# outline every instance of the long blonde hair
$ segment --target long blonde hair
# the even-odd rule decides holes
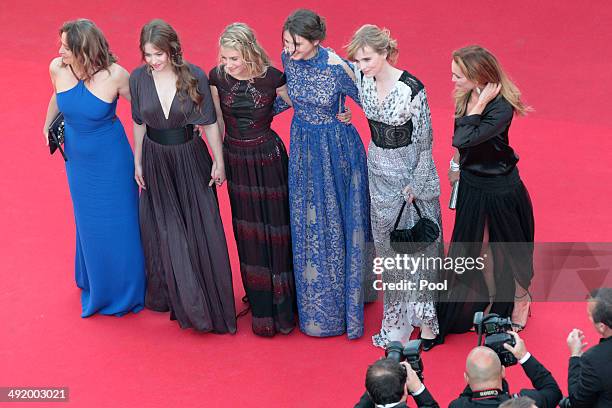
[[[357,52],[367,46],[380,55],[387,54],[386,60],[392,65],[396,63],[399,52],[397,42],[395,39],[391,38],[390,31],[386,28],[381,28],[375,25],[367,24],[360,27],[353,35],[349,44],[345,46],[348,59],[353,61]]]
[[[266,52],[258,43],[253,30],[245,23],[236,22],[227,26],[222,33],[219,39],[219,47],[232,49],[239,52],[246,65],[249,78],[262,77],[266,74],[267,68],[271,66],[270,60]],[[226,74],[220,62],[217,69],[222,73]]]
[[[500,94],[510,103],[517,114],[524,115],[533,110],[530,106],[528,106],[521,101],[521,92],[505,73],[494,55],[484,48],[477,45],[472,45],[453,51],[452,56],[454,61],[459,67],[468,80],[477,84],[482,85],[489,83],[497,83],[501,84]],[[454,95],[455,107],[455,116],[460,117],[466,115],[467,104],[471,95],[471,91],[455,91]]]
[[[86,83],[92,79],[93,75],[101,70],[107,70],[117,59],[110,50],[109,45],[103,33],[91,20],[85,19],[78,19],[64,23],[59,31],[60,37],[64,32],[66,35],[66,44],[73,55],[79,69],[82,70],[83,79]]]

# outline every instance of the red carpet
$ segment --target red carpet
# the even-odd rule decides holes
[[[271,406],[298,407],[352,406],[361,394],[366,366],[383,353],[371,345],[370,336],[380,328],[381,304],[366,308],[366,336],[359,340],[310,338],[298,332],[266,340],[252,335],[249,316],[240,320],[237,336],[201,335],[181,329],[165,315],[145,311],[135,316],[80,318],[79,294],[73,278],[74,224],[63,164],[58,156],[48,157],[41,130],[51,89],[47,67],[59,47],[57,31],[63,21],[79,17],[92,18],[104,31],[121,64],[130,70],[139,65],[138,36],[140,27],[153,17],[163,17],[176,27],[182,37],[186,58],[208,70],[215,64],[217,37],[225,25],[236,20],[250,23],[275,61],[279,62],[281,24],[296,6],[312,7],[328,19],[328,45],[340,52],[354,30],[364,23],[387,25],[398,39],[401,48],[399,66],[408,69],[427,85],[433,117],[436,163],[444,181],[451,151],[452,111],[449,55],[453,49],[476,41],[493,50],[536,110],[529,118],[515,120],[510,138],[521,157],[520,171],[534,201],[537,241],[611,241],[612,224],[608,202],[612,199],[612,116],[609,108],[612,73],[612,5],[605,1],[577,2],[462,2],[451,5],[432,1],[333,2],[229,1],[224,2],[158,1],[135,2],[111,0],[95,4],[61,0],[51,2],[3,0],[0,6],[0,35],[4,45],[0,54],[1,124],[3,131],[1,147],[0,286],[0,386],[69,386],[72,406],[85,407]],[[574,326],[583,328],[591,345],[596,339],[581,303],[540,303],[533,306],[533,315],[524,334],[529,349],[553,372],[565,392],[567,363],[566,335]],[[444,407],[462,388],[462,369],[467,351],[476,343],[475,335],[450,336],[446,344],[424,355],[426,383]],[[237,300],[242,294],[225,187],[219,194],[233,262]],[[529,385],[520,368],[508,369],[512,389]],[[290,112],[277,118],[274,127],[287,143]],[[355,122],[365,140],[369,137],[362,113],[355,107]],[[121,101],[119,115],[131,135],[128,103]],[[452,231],[453,213],[444,210],[445,236]],[[441,203],[446,207],[450,190],[444,182]]]

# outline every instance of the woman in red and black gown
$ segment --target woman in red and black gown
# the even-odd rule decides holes
[[[270,65],[267,55],[257,42],[253,32],[246,24],[236,23],[227,26],[220,38],[220,65],[212,69],[209,75],[211,88],[221,132],[225,134],[223,149],[232,215],[233,227],[237,245],[242,279],[246,294],[252,313],[252,326],[254,333],[263,336],[273,336],[278,332],[287,334],[295,327],[295,294],[291,250],[291,238],[288,196],[288,156],[283,142],[270,126],[275,112],[275,99],[280,96],[287,101],[284,73]],[[280,103],[285,109],[289,105]]]

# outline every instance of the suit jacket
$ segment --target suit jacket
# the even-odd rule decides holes
[[[580,357],[571,357],[569,361],[568,380],[569,400],[570,398],[572,408],[595,408],[612,407],[612,337],[605,339],[601,339],[599,344],[589,349]]]
[[[413,397],[416,403],[418,408],[439,408],[439,406],[426,387],[422,393],[418,395]],[[360,400],[353,408],[375,408],[375,405],[370,398],[368,393],[366,391],[362,396]],[[406,402],[403,402],[395,406],[394,408],[407,408],[408,406]]]
[[[540,363],[532,355],[522,366],[525,373],[530,380],[534,389],[523,389],[517,395],[531,397],[539,408],[555,408],[563,396],[557,383],[551,373]],[[505,393],[495,398],[479,400],[472,400],[472,391],[468,386],[464,391],[459,398],[453,401],[449,404],[449,408],[489,407],[496,407],[506,400],[510,399],[512,396],[508,391],[507,385],[504,381],[504,389]]]

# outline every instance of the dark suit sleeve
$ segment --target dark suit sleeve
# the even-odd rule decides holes
[[[478,145],[497,136],[505,130],[511,122],[513,114],[513,109],[511,104],[501,97],[498,98],[489,103],[481,115],[476,114],[462,117],[456,120],[452,146],[459,148],[466,148]]]
[[[520,395],[522,395],[530,397],[536,401],[536,405],[540,408],[551,408],[556,407],[562,397],[561,391],[556,381],[550,372],[538,361],[532,355],[522,366],[526,374],[530,380],[535,390],[521,390]]]
[[[568,379],[568,390],[572,408],[581,408],[592,407],[598,399],[603,387],[600,380],[597,375],[592,362],[590,356],[584,355],[581,357],[571,357],[569,362]]]
[[[427,388],[419,395],[413,397],[416,403],[419,408],[439,408],[439,404],[435,400]],[[362,396],[358,403],[353,408],[374,408],[375,406],[371,400],[367,392],[365,392]]]
[[[427,388],[425,388],[423,392],[418,395],[413,397],[416,403],[419,408],[439,408],[439,405],[433,397]]]
[[[459,408],[463,406],[462,401],[463,403],[463,401],[462,397],[461,397],[454,400],[449,403],[448,408]]]
[[[371,400],[368,393],[367,394],[367,390],[362,396],[358,403],[353,407],[355,408],[375,408],[375,406]]]

